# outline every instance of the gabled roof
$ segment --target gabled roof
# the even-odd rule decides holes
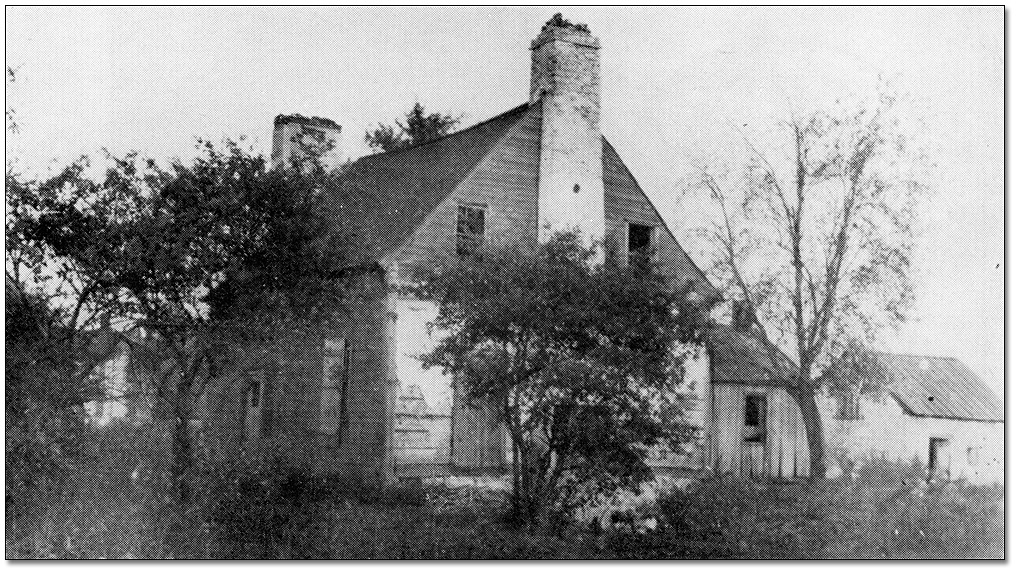
[[[401,246],[427,218],[474,170],[487,156],[492,149],[502,141],[518,126],[527,121],[529,114],[540,116],[542,108],[538,102],[519,106],[495,117],[437,140],[406,149],[363,157],[351,165],[348,173],[352,188],[334,190],[334,208],[357,214],[356,220],[361,221],[372,232],[364,238],[375,243],[370,249],[379,257],[388,255]],[[657,219],[662,219],[612,146],[603,138],[602,160],[605,177],[607,214],[613,209],[612,202],[623,196],[639,197],[646,201]],[[718,294],[662,221],[671,241],[667,256],[670,269],[683,284],[691,283],[705,298],[712,299]],[[518,150],[517,155],[538,154],[540,150],[530,148]],[[519,141],[508,138],[508,145],[521,145]],[[537,195],[537,179],[534,184]]]
[[[659,220],[668,236],[662,251],[665,271],[674,275],[679,285],[692,285],[697,293],[708,300],[714,301],[720,298],[720,294],[680,245],[658,210],[645,193],[638,182],[612,145],[603,136],[603,160],[605,195],[605,207],[607,214],[622,212],[614,203],[628,197],[642,198],[650,208],[655,218]]]
[[[373,239],[378,243],[374,247],[381,256],[387,254],[401,245],[439,204],[471,173],[473,169],[528,111],[530,105],[524,104],[486,121],[436,140],[406,149],[367,156],[359,159],[350,168],[362,203],[356,207],[373,226]]]
[[[731,325],[715,324],[709,329],[709,338],[711,353],[711,378],[713,383],[725,383],[782,386],[787,384],[796,377],[793,363],[777,348],[763,342],[751,334],[736,330]],[[770,353],[781,363],[782,373],[777,374]]]
[[[888,378],[889,391],[906,412],[913,416],[1001,422],[1005,420],[1004,406],[1002,400],[982,382],[980,378],[964,364],[955,358],[883,353],[872,352]]]

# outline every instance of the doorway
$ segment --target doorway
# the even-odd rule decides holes
[[[928,463],[928,471],[929,479],[934,479],[937,477],[947,477],[949,473],[948,439],[944,438],[933,438],[929,438]]]
[[[765,396],[760,394],[750,394],[744,397],[744,421],[741,446],[741,475],[752,477],[763,477],[766,472],[766,433],[767,401]]]

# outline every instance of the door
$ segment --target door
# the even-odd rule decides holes
[[[767,431],[766,420],[767,405],[766,396],[759,394],[747,394],[744,400],[744,421],[741,446],[741,475],[752,477],[763,477],[766,472],[766,435]]]
[[[942,438],[930,438],[929,443],[929,456],[928,471],[930,479],[941,478],[946,478],[949,474],[949,470],[948,439]]]

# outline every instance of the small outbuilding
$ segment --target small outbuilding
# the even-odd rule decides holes
[[[711,380],[709,438],[707,446],[711,468],[718,473],[754,477],[792,478],[808,476],[810,467],[805,429],[798,405],[788,389],[793,377],[792,363],[776,349],[770,350],[738,322],[733,325],[715,325],[710,334],[710,354]]]
[[[838,391],[820,401],[826,426],[826,437],[830,452],[835,456],[853,461],[873,457],[925,465],[930,476],[963,479],[976,484],[1002,483],[1004,474],[1004,435],[1005,413],[1003,401],[971,370],[957,358],[885,353],[867,351],[865,364],[869,369],[848,369],[848,366],[860,366],[861,362],[839,361],[829,373],[839,379],[834,386]]]
[[[1002,483],[1004,471],[1004,403],[980,378],[957,358],[866,352],[842,356],[827,372],[828,384],[818,398],[828,456],[832,461],[852,464],[868,459],[881,459],[925,466],[930,478],[965,479],[976,484]],[[787,391],[794,377],[793,365],[782,353],[753,336],[738,316],[732,325],[715,325],[710,336],[711,389],[707,449],[711,468],[718,473],[754,477],[788,478],[807,477],[811,473],[804,421],[794,397]],[[838,464],[831,469],[838,474]]]

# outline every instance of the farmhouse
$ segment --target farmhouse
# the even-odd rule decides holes
[[[491,407],[466,405],[455,379],[437,369],[424,370],[416,357],[434,347],[428,323],[436,318],[435,306],[394,290],[439,257],[468,254],[482,245],[535,244],[557,231],[577,229],[588,241],[606,241],[604,256],[626,264],[634,257],[652,257],[703,304],[707,315],[720,297],[682,248],[619,155],[600,131],[599,42],[584,25],[574,25],[556,16],[545,25],[531,44],[531,78],[525,103],[492,118],[429,143],[361,158],[349,166],[359,198],[337,197],[332,207],[340,214],[355,213],[374,225],[372,273],[363,275],[360,304],[351,306],[340,326],[327,333],[305,334],[289,353],[274,357],[265,350],[245,351],[261,359],[206,395],[203,410],[225,440],[251,447],[278,444],[297,462],[316,472],[346,475],[377,484],[401,477],[506,469],[509,442]],[[715,325],[707,348],[695,355],[685,370],[693,424],[702,430],[688,448],[652,454],[654,466],[789,479],[809,475],[807,443],[799,408],[784,388],[791,378],[770,367],[768,350],[747,333],[739,312],[733,325]],[[822,398],[824,423],[832,449],[851,457],[874,455],[927,462],[931,469],[982,480],[1001,472],[1002,409],[992,394],[958,361],[934,358],[911,360],[882,355],[898,373],[888,395],[871,400],[857,394],[853,418],[831,398]],[[285,162],[301,152],[306,136],[316,145],[338,141],[341,127],[328,119],[281,114],[274,122],[272,162]]]
[[[527,102],[484,122],[417,147],[359,158],[350,168],[363,197],[356,207],[337,201],[336,210],[354,209],[377,224],[373,248],[380,273],[364,276],[364,302],[350,313],[341,329],[308,340],[282,364],[270,362],[254,367],[238,386],[222,386],[206,400],[207,412],[247,443],[284,443],[289,454],[317,470],[355,475],[367,481],[390,481],[396,477],[456,469],[471,471],[506,467],[508,443],[491,410],[465,406],[453,380],[438,370],[423,370],[415,356],[433,346],[426,324],[436,316],[434,306],[387,289],[409,280],[411,271],[445,254],[464,254],[483,244],[533,243],[561,230],[578,229],[588,241],[604,240],[617,248],[603,255],[625,262],[639,254],[651,254],[682,284],[708,302],[717,297],[714,289],[683,250],[612,145],[600,133],[599,41],[586,28],[554,17],[531,44],[531,82],[521,88]],[[323,118],[279,116],[274,123],[273,162],[285,161],[300,151],[301,140],[309,134],[319,143],[338,139],[340,126]],[[700,354],[701,367],[690,370],[692,392],[704,395],[707,389],[707,355]],[[692,464],[702,465],[700,448],[691,450]]]

